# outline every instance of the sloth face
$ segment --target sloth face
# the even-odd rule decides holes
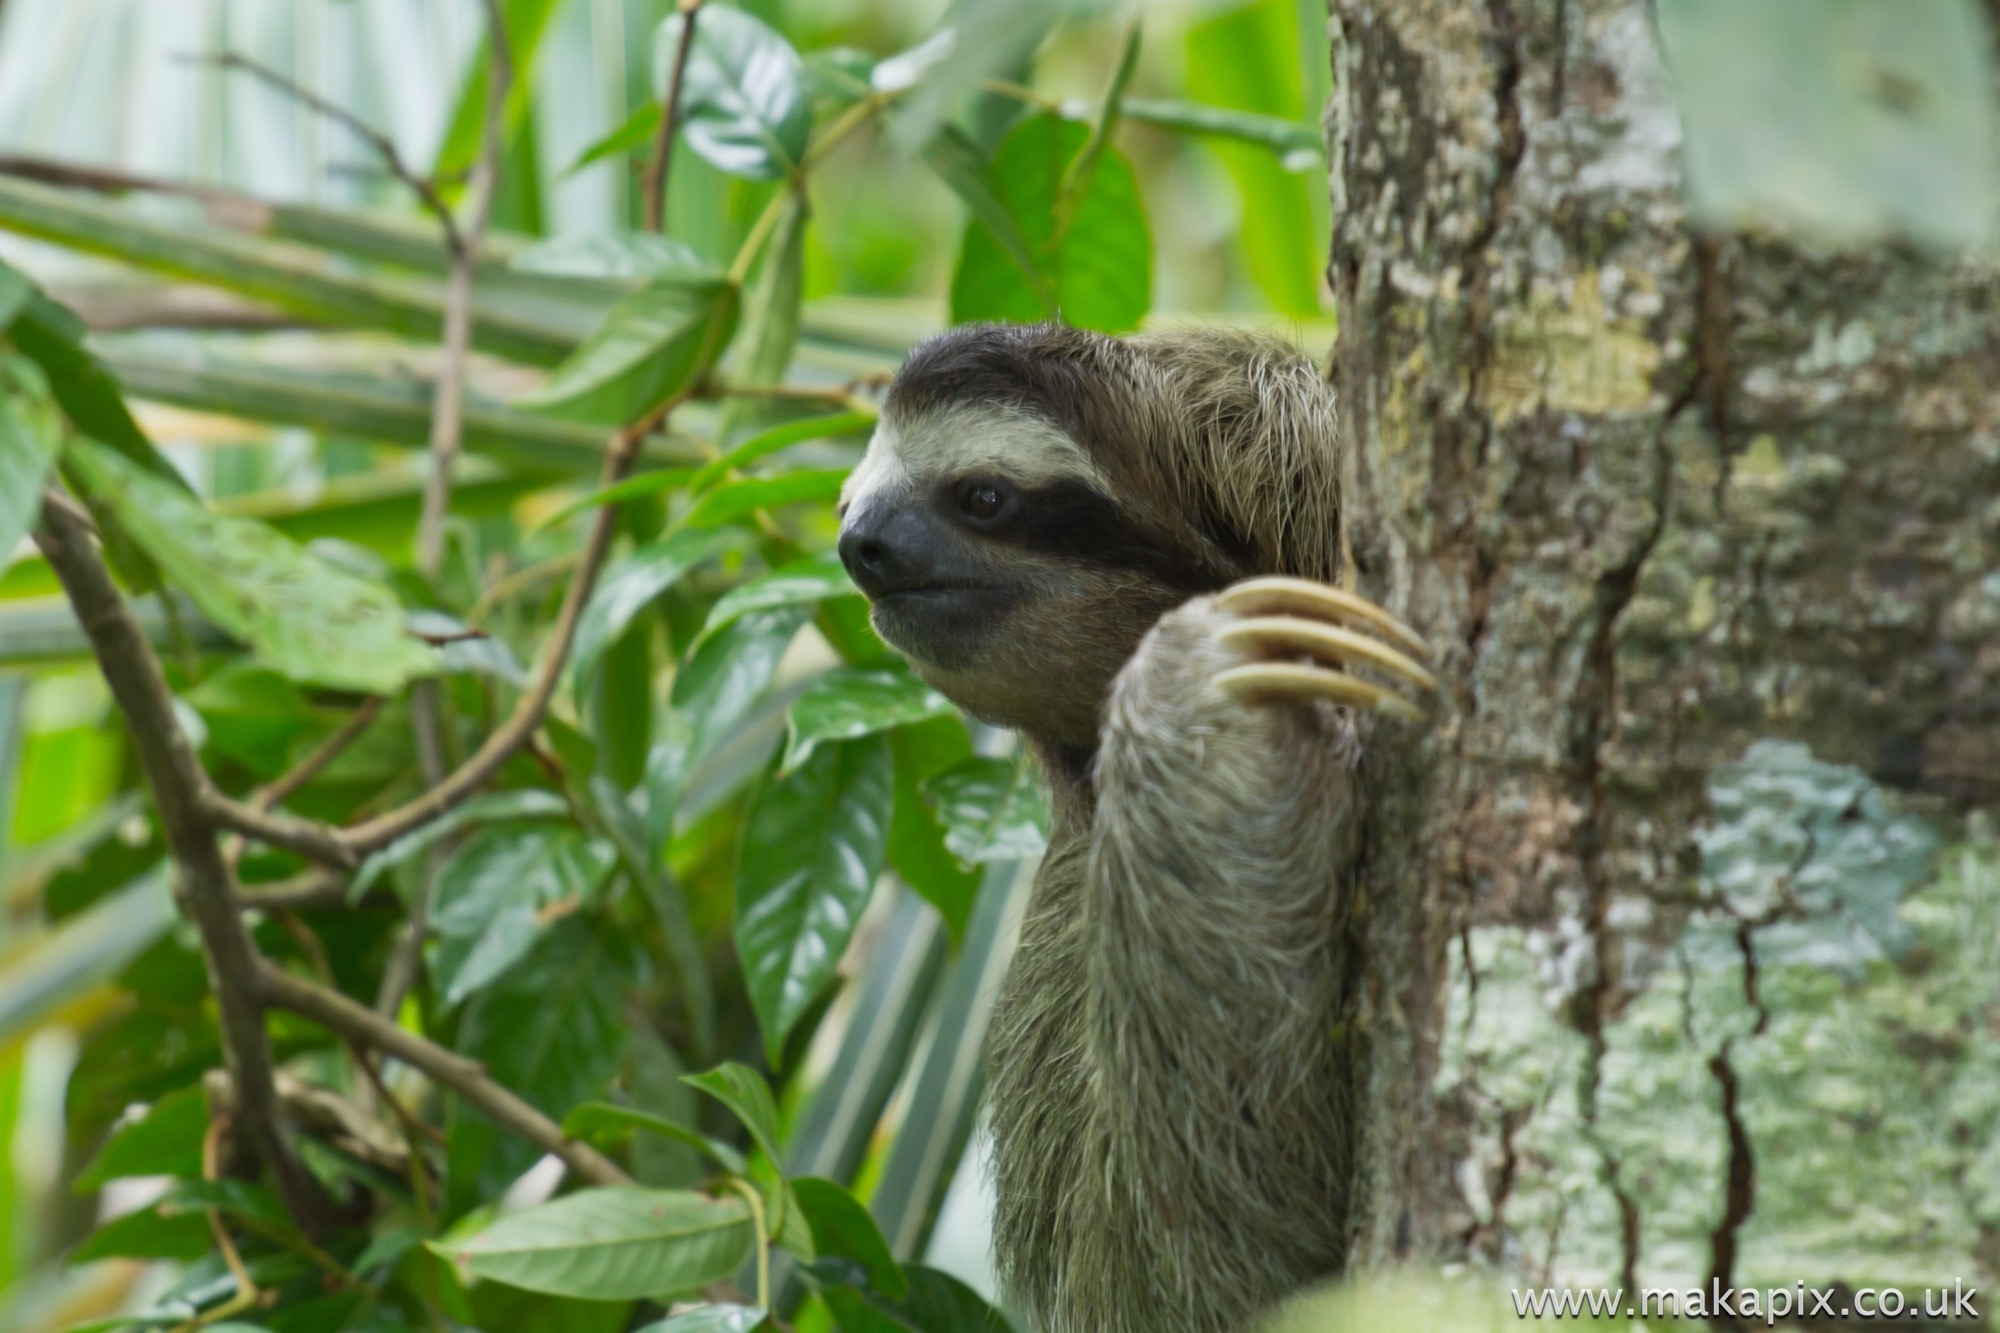
[[[873,625],[928,682],[976,715],[1075,751],[1095,749],[1100,707],[1113,677],[1160,614],[1216,581],[1175,556],[1165,528],[1115,500],[1112,483],[1084,449],[1051,422],[1022,407],[992,403],[956,403],[922,413],[896,412],[892,405],[842,496],[841,559],[872,606]]]

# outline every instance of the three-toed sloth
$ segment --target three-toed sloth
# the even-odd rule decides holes
[[[843,494],[840,557],[873,606],[873,624],[930,683],[978,717],[1019,730],[1034,745],[1053,792],[1054,828],[994,1022],[990,1059],[998,1273],[1015,1305],[1045,1333],[1233,1333],[1276,1299],[1340,1268],[1346,1244],[1349,1121],[1337,1014],[1345,877],[1358,825],[1356,764],[1376,714],[1420,715],[1405,693],[1430,687],[1419,640],[1390,615],[1342,590],[1337,430],[1331,389],[1315,366],[1283,343],[1236,333],[1196,331],[1119,340],[1055,325],[962,327],[917,347],[890,389],[877,433]]]

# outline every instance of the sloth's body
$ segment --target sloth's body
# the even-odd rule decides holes
[[[994,1024],[991,1084],[1000,1276],[1017,1304],[1046,1333],[1229,1333],[1263,1307],[1342,1264],[1349,1151],[1342,1048],[1332,1022],[1342,975],[1338,930],[1354,827],[1354,768],[1367,724],[1350,705],[1404,712],[1400,697],[1318,662],[1355,660],[1345,623],[1400,637],[1408,633],[1366,604],[1303,580],[1332,581],[1340,561],[1336,439],[1331,394],[1314,367],[1282,344],[1221,332],[1119,341],[1054,326],[956,330],[917,349],[892,388],[878,435],[844,495],[841,555],[874,605],[875,624],[928,681],[981,717],[1020,729],[1035,745],[1053,789],[1055,825]],[[1369,638],[1359,654],[1421,684],[1421,669]]]

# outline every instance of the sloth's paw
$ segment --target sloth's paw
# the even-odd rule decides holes
[[[1234,584],[1216,597],[1214,606],[1228,618],[1215,638],[1255,660],[1219,672],[1213,682],[1237,697],[1309,699],[1318,698],[1417,722],[1427,716],[1411,696],[1436,689],[1437,679],[1417,659],[1429,656],[1427,645],[1411,628],[1375,604],[1325,584],[1289,577],[1257,577]],[[1392,680],[1389,687],[1353,673],[1360,666]]]

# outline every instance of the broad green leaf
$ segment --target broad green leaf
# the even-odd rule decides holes
[[[811,606],[830,598],[857,595],[855,587],[837,556],[820,556],[794,562],[729,590],[711,609],[696,641],[699,645],[748,613],[784,607]]]
[[[945,123],[924,150],[923,159],[958,196],[1028,289],[1043,317],[1053,318],[1057,310],[1056,296],[1019,221],[995,191],[989,175],[989,162],[977,143],[959,127]]]
[[[544,932],[528,955],[468,1002],[459,1020],[454,1048],[483,1064],[496,1080],[558,1120],[574,1105],[597,1098],[620,1065],[628,1035],[627,999],[646,974],[645,961],[628,937],[607,929],[598,929],[579,915],[563,919]],[[450,1123],[449,1170],[454,1212],[496,1194],[536,1160],[539,1150],[498,1130],[481,1115],[459,1103]]]
[[[905,1269],[908,1285],[907,1295],[898,1300],[877,1292],[864,1292],[848,1287],[827,1287],[821,1293],[845,1333],[1013,1333],[1008,1320],[963,1282],[938,1270],[912,1264]]]
[[[660,1298],[697,1289],[728,1276],[752,1253],[754,1235],[749,1205],[737,1198],[714,1199],[688,1192],[631,1188],[601,1188],[580,1191],[536,1208],[503,1217],[470,1237],[430,1244],[467,1278],[482,1278],[541,1292],[597,1300]]]
[[[73,1190],[83,1194],[100,1188],[110,1180],[127,1177],[163,1175],[193,1177],[201,1175],[201,1151],[209,1120],[203,1089],[191,1086],[168,1094],[147,1109],[143,1116],[117,1130],[74,1182]]]
[[[729,340],[736,320],[737,290],[728,284],[692,285],[678,279],[653,278],[614,305],[599,328],[556,369],[543,387],[514,401],[513,406],[573,419],[618,426],[638,419],[705,370]]]
[[[1948,250],[1991,243],[2000,209],[2000,149],[1996,135],[1990,35],[1979,6],[1967,0],[1661,0],[1656,17],[1680,112],[1691,198],[1701,218],[1718,227],[1785,224],[1845,246],[1896,233]]]
[[[850,469],[805,469],[764,477],[752,477],[719,485],[702,497],[684,521],[684,526],[691,528],[715,527],[740,520],[757,510],[804,502],[828,502],[838,496]]]
[[[573,815],[567,803],[556,793],[538,789],[484,793],[459,804],[444,815],[365,859],[349,889],[350,901],[356,901],[389,870],[408,862],[467,827],[497,822],[530,819],[569,819]]]
[[[966,864],[1025,859],[1040,855],[1047,847],[1048,809],[1040,784],[1025,758],[973,757],[926,782],[923,788],[947,826],[946,842],[953,854]]]
[[[756,1144],[774,1165],[783,1162],[778,1150],[778,1118],[777,1109],[768,1084],[762,1075],[740,1063],[728,1062],[704,1073],[684,1075],[682,1081],[711,1095],[728,1107],[749,1130]]]
[[[692,569],[734,543],[738,534],[724,530],[683,531],[624,557],[603,574],[581,618],[572,650],[572,669],[580,691],[594,664],[610,644],[621,636],[636,617]]]
[[[732,1146],[668,1119],[644,1111],[603,1102],[588,1102],[574,1108],[562,1121],[563,1131],[567,1137],[606,1146],[621,1142],[635,1131],[643,1131],[664,1136],[685,1144],[710,1157],[725,1169],[741,1176],[748,1168],[742,1154]]]
[[[299,1233],[284,1203],[273,1190],[255,1182],[223,1178],[219,1179],[189,1179],[177,1181],[155,1205],[163,1217],[200,1213],[212,1208],[236,1219],[262,1234],[273,1237],[292,1237]]]
[[[960,717],[946,716],[891,731],[890,740],[895,759],[896,803],[890,835],[890,864],[903,881],[939,910],[955,942],[963,937],[978,891],[980,874],[963,863],[948,847],[948,827],[933,804],[923,793],[923,784],[972,755],[971,740]]]
[[[743,10],[718,6],[700,11],[681,89],[681,132],[690,147],[706,161],[727,174],[758,180],[775,180],[795,170],[803,160],[812,123],[804,66],[798,54],[782,36]],[[664,102],[687,16],[676,14],[662,22],[654,38],[654,92]]]
[[[1066,232],[1056,235],[1056,206],[1064,175],[1089,138],[1089,129],[1049,113],[1035,115],[1016,126],[1003,141],[987,173],[993,191],[1022,234],[1055,297],[1060,318],[1071,325],[1114,333],[1134,330],[1151,307],[1151,240],[1131,165],[1113,148],[1106,147],[1087,191],[1075,206]],[[1048,317],[1044,305],[988,227],[976,218],[968,223],[950,296],[953,322],[983,320],[1034,322]]]
[[[550,909],[593,899],[617,861],[614,848],[570,825],[500,825],[485,827],[459,848],[438,872],[431,924],[438,938],[430,969],[445,1006],[455,1006],[493,981],[525,955],[546,928]]]
[[[197,1213],[165,1216],[153,1208],[144,1208],[101,1225],[66,1255],[69,1263],[82,1263],[97,1259],[117,1257],[193,1261],[210,1252],[213,1242],[205,1216]]]
[[[1324,197],[1324,179],[1292,171],[1266,147],[1225,138],[1210,145],[1234,181],[1240,198],[1239,251],[1253,281],[1280,313],[1303,317],[1319,313],[1321,274],[1328,246],[1315,206],[1315,194]],[[1297,118],[1304,110],[1298,12],[1294,0],[1258,0],[1222,11],[1190,27],[1186,40],[1189,90],[1204,102],[1279,117]]]
[[[769,1312],[757,1307],[729,1304],[709,1304],[643,1327],[638,1333],[749,1333],[765,1325]]]
[[[621,124],[586,148],[574,161],[565,174],[573,174],[604,159],[619,157],[649,148],[657,134],[662,113],[659,103],[647,102],[636,109]]]
[[[908,1284],[901,1266],[896,1262],[870,1213],[851,1193],[833,1181],[814,1177],[798,1177],[791,1181],[796,1199],[807,1217],[818,1253],[853,1260],[866,1270],[871,1288],[895,1300],[908,1295]]]
[[[1100,12],[1109,7],[1103,0],[955,0],[943,13],[943,24],[951,30],[948,42],[941,36],[890,60],[891,71],[877,73],[877,85],[907,85],[890,124],[892,135],[907,151],[929,141],[938,125],[967,94],[990,78],[1020,78],[1050,29],[1069,15]],[[915,70],[915,79],[894,67],[900,63]]]
[[[757,795],[747,818],[737,882],[737,943],[751,996],[764,1033],[768,1055],[775,1063],[791,1028],[833,976],[885,861],[893,777],[887,741],[874,737],[824,747],[791,775],[771,780]]]
[[[560,237],[545,241],[520,252],[509,263],[514,272],[625,282],[653,280],[678,281],[692,288],[709,289],[723,281],[723,272],[684,243],[665,236],[646,233],[619,233]]]
[[[576,498],[534,523],[533,530],[543,531],[556,526],[583,512],[608,504],[618,504],[686,487],[697,471],[690,468],[672,468],[643,473],[616,484]]]
[[[746,310],[742,335],[737,344],[739,356],[735,369],[740,383],[753,386],[777,384],[783,380],[798,339],[804,279],[805,240],[812,212],[806,191],[796,187],[788,192],[777,226],[765,248],[759,268],[746,297]],[[728,415],[734,415],[751,401],[737,398],[728,405]],[[720,434],[726,440],[731,432],[725,430]]]
[[[433,176],[443,182],[462,181],[481,152],[489,103],[489,80],[493,64],[490,37],[482,39],[471,55],[446,132],[433,166]],[[510,139],[517,133],[529,111],[535,86],[534,70],[553,21],[561,7],[561,0],[501,0],[500,7],[514,75],[503,113],[504,134]]]
[[[891,667],[838,667],[815,678],[792,706],[788,715],[788,741],[781,769],[788,773],[807,761],[815,748],[823,742],[848,740],[956,713],[956,706],[900,664]]]
[[[274,777],[286,767],[297,742],[319,728],[321,717],[298,684],[276,671],[246,658],[223,665],[180,698],[198,714],[207,736],[197,746],[240,762],[262,777]]]
[[[785,423],[754,435],[698,469],[689,482],[689,489],[697,494],[706,490],[732,470],[796,444],[813,440],[835,438],[872,428],[878,419],[873,413],[852,412]]]
[[[106,506],[138,545],[194,600],[211,623],[250,645],[265,662],[296,680],[374,694],[391,694],[411,678],[437,671],[437,652],[408,634],[403,610],[389,590],[333,567],[256,520],[219,514],[107,448],[82,440],[73,443],[68,455],[99,502]]]
[[[8,560],[39,517],[42,488],[61,446],[61,424],[48,398],[41,373],[25,360],[8,357],[0,363],[0,563]]]
[[[670,701],[689,723],[688,761],[700,759],[747,718],[770,686],[783,655],[808,617],[807,608],[793,606],[748,613],[696,646],[676,674]]]

